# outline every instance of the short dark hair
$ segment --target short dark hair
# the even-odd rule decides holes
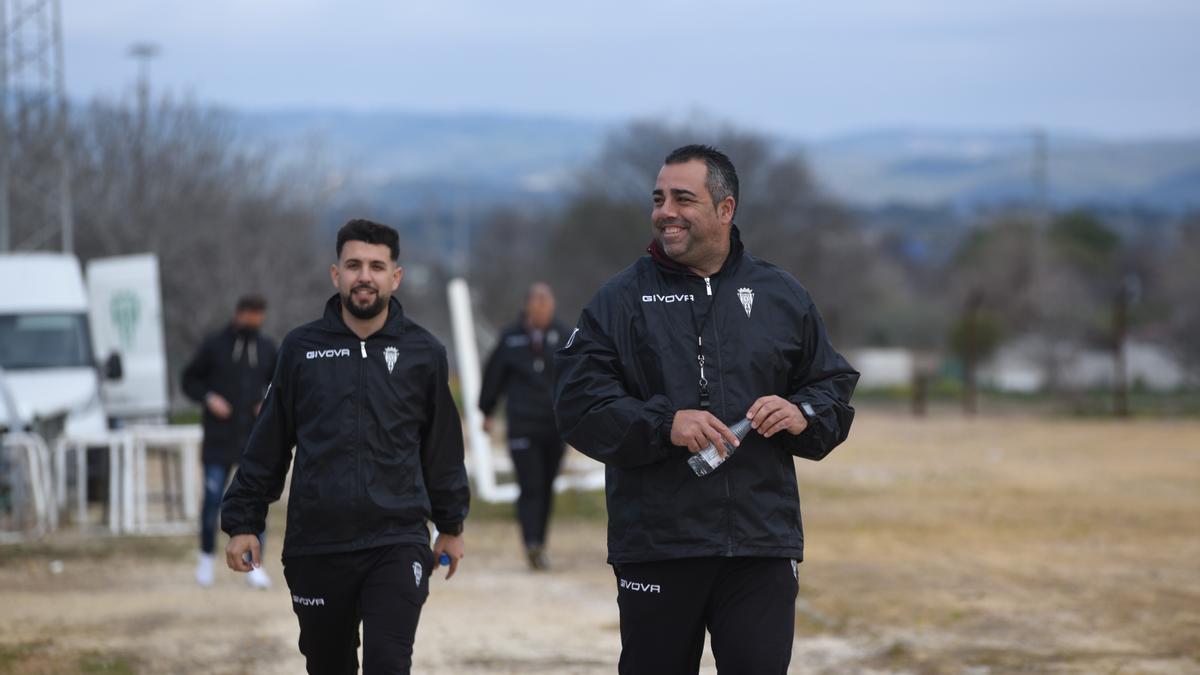
[[[352,219],[339,229],[336,244],[336,254],[339,259],[345,243],[349,241],[360,241],[370,244],[376,244],[385,245],[389,248],[392,260],[397,262],[399,255],[399,239],[398,232],[390,226],[364,219]]]
[[[700,144],[689,144],[673,150],[664,161],[664,165],[679,164],[694,160],[702,160],[707,167],[706,186],[715,207],[727,197],[733,197],[735,204],[735,213],[739,199],[739,183],[735,167],[729,158],[719,150],[712,146]]]
[[[259,312],[264,312],[267,307],[267,303],[264,297],[258,294],[247,294],[239,298],[236,305],[236,312],[248,311]]]

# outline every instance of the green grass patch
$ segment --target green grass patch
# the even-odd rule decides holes
[[[199,407],[189,407],[170,412],[168,419],[168,423],[172,425],[184,425],[201,424],[202,412]]]
[[[118,654],[88,653],[80,657],[78,663],[78,672],[97,675],[132,675],[137,672],[133,662],[129,657]]]
[[[103,560],[118,556],[133,556],[139,559],[179,560],[191,555],[195,545],[194,537],[189,535],[165,536],[124,536],[120,537],[64,535],[60,537],[50,537],[43,540],[0,547],[0,566],[31,560]]]
[[[16,666],[26,661],[49,646],[50,642],[45,640],[12,644],[0,644],[0,673],[14,672]]]
[[[54,649],[52,641],[48,640],[35,641],[13,644],[0,644],[0,673],[77,673],[101,675],[132,675],[137,672],[136,660],[127,654],[90,651],[84,653]]]
[[[1114,409],[1113,393],[1106,389],[1055,392],[1045,391],[1023,393],[980,388],[978,401],[980,414],[999,411],[1024,412],[1050,417],[1112,417]],[[1166,392],[1152,391],[1134,386],[1128,394],[1128,405],[1131,417],[1143,418],[1200,417],[1200,390],[1188,389]],[[856,390],[853,397],[853,403],[887,407],[907,407],[911,405],[912,391],[910,386],[893,386],[884,388]],[[941,408],[961,405],[962,385],[958,380],[942,378],[931,383],[927,392],[926,403]]]
[[[570,490],[556,494],[553,518],[560,519],[594,521],[604,521],[607,517],[604,491],[585,491]],[[468,521],[507,521],[515,518],[515,505],[511,503],[488,503],[476,498],[472,500]]]

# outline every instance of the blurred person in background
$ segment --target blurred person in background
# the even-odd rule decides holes
[[[553,369],[552,356],[566,330],[555,318],[555,299],[551,289],[546,283],[534,283],[528,290],[524,308],[518,319],[503,332],[486,365],[478,405],[485,416],[484,429],[490,433],[493,427],[493,414],[500,399],[505,398],[506,428],[509,448],[520,489],[516,507],[528,563],[532,570],[545,570],[550,567],[546,552],[547,534],[554,498],[553,486],[566,448],[556,427],[553,409]]]
[[[283,553],[284,573],[300,628],[299,646],[310,674],[357,673],[359,628],[362,623],[363,667],[367,673],[409,673],[419,618],[439,556],[445,554],[451,578],[464,554],[462,531],[469,504],[461,420],[449,387],[446,349],[434,336],[407,317],[394,294],[402,278],[397,231],[368,220],[351,220],[339,230],[330,278],[337,291],[326,303],[322,318],[292,330],[283,341],[273,381],[223,504],[222,528],[230,535],[225,561],[232,570],[251,573],[262,565],[259,533],[265,524],[269,504],[279,499],[290,466],[292,470]],[[431,551],[429,521],[439,532]]]
[[[204,492],[201,516],[199,560],[195,572],[196,582],[203,587],[211,587],[214,581],[214,560],[215,536],[222,496],[232,469],[239,459],[272,376],[276,357],[276,344],[261,332],[267,304],[261,295],[245,295],[237,301],[233,321],[206,337],[182,373],[182,389],[187,396],[203,406],[203,438],[202,453]],[[258,569],[246,579],[254,587],[264,589],[270,587],[270,579],[264,570]]]
[[[719,673],[786,674],[794,639],[795,605],[803,540],[794,457],[820,460],[847,437],[855,410],[848,403],[859,375],[831,345],[811,297],[790,274],[745,252],[734,220],[739,182],[730,158],[709,146],[689,145],[667,155],[652,192],[652,239],[644,256],[604,285],[589,302],[556,358],[556,410],[560,431],[576,449],[606,464],[609,560],[616,576],[622,650],[619,665],[621,674],[697,673],[708,629]],[[726,442],[738,452],[705,476],[693,472],[688,460],[711,443],[724,455]],[[728,426],[747,419],[753,429],[740,441]]]

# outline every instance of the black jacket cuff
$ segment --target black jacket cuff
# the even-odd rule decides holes
[[[450,523],[434,523],[439,533],[446,534],[454,536],[461,535],[463,531],[463,522]]]

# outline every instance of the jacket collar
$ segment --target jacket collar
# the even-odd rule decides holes
[[[346,324],[341,315],[342,306],[339,294],[335,293],[326,303],[322,323],[324,328],[333,332],[355,335],[353,331]],[[384,325],[376,334],[397,337],[403,332],[404,316],[403,307],[393,295],[389,300],[388,309],[388,317]]]
[[[647,247],[647,251],[657,266],[667,272],[693,276],[697,276],[686,266],[670,258],[663,249],[660,241],[655,237]],[[736,224],[732,224],[730,234],[730,250],[718,274],[723,273],[735,267],[742,257],[744,249],[740,236],[740,231]]]
[[[240,331],[235,322],[231,320],[226,324],[222,330],[223,335],[232,340],[243,339],[249,337]],[[254,331],[252,334],[255,339],[259,339],[262,335],[262,330],[260,329]]]

